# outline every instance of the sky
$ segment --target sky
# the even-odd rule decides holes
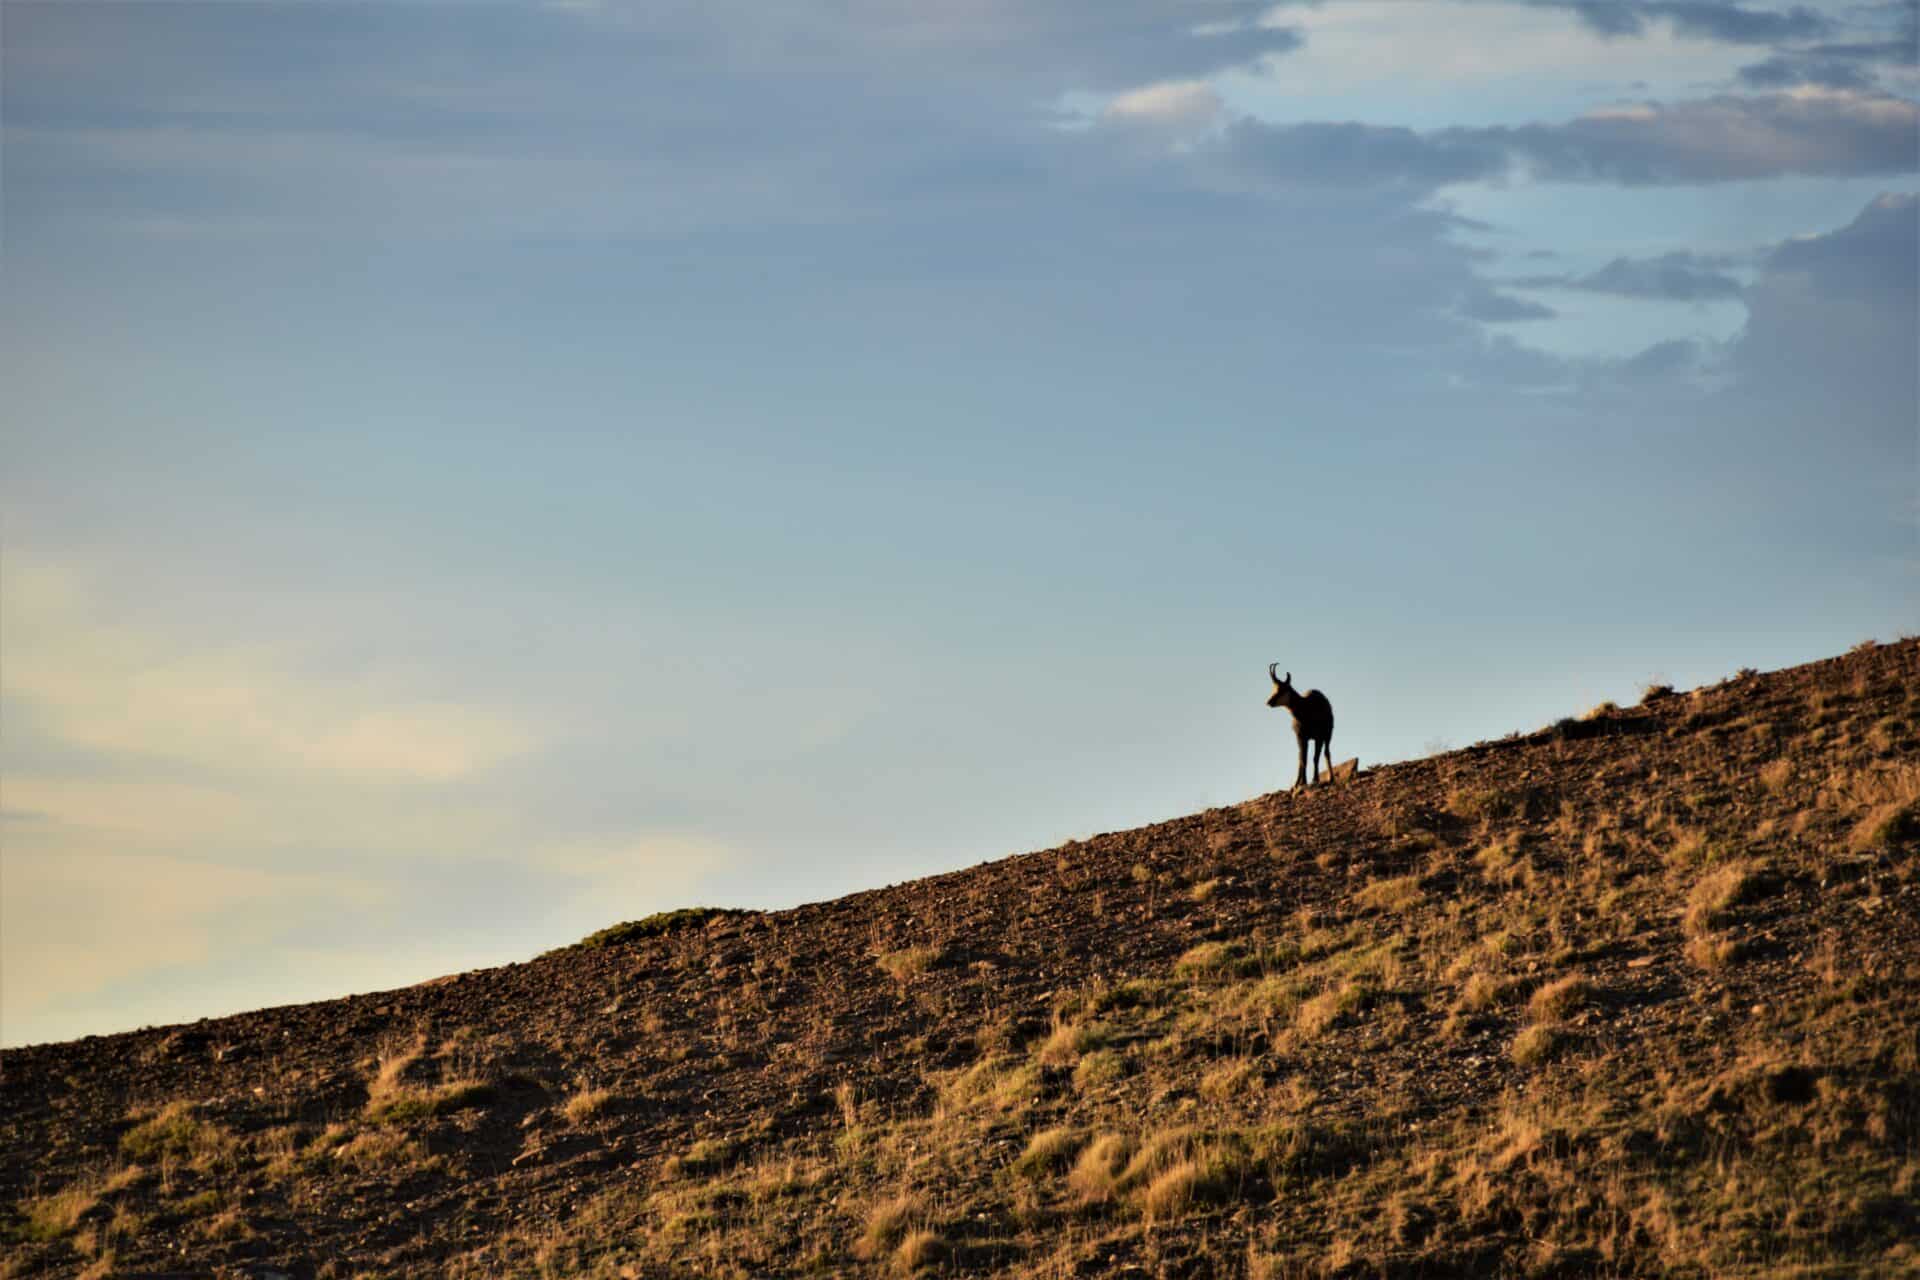
[[[612,923],[683,905],[789,907],[1254,797],[1292,782],[1295,744],[1284,713],[1265,708],[1269,661],[1332,699],[1335,755],[1373,765],[1536,727],[1661,680],[1689,687],[1920,630],[1920,422],[1916,386],[1920,149],[1915,1],[1778,5],[1710,0],[871,0],[7,3],[0,33],[0,1043],[22,1045],[376,989],[530,957]]]

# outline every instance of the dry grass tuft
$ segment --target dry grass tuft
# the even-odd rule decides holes
[[[226,1162],[234,1155],[237,1145],[233,1136],[218,1124],[201,1119],[191,1103],[175,1101],[144,1117],[120,1138],[120,1153],[131,1160],[144,1163],[164,1159],[180,1160],[201,1169]]]
[[[1085,1131],[1066,1127],[1055,1127],[1034,1134],[1023,1153],[1013,1166],[1016,1173],[1029,1178],[1039,1178],[1051,1175],[1067,1167],[1088,1140]]]
[[[1689,937],[1683,952],[1688,961],[1704,971],[1715,972],[1728,969],[1747,957],[1751,948],[1745,941],[1730,934],[1702,932]]]
[[[942,949],[931,946],[918,946],[883,952],[875,956],[876,964],[894,980],[904,982],[933,968],[942,957]]]
[[[1222,941],[1212,941],[1199,944],[1189,949],[1174,962],[1175,976],[1191,978],[1218,979],[1247,975],[1257,969],[1257,964],[1241,944]]]
[[[1069,1185],[1084,1205],[1098,1204],[1113,1200],[1119,1191],[1122,1176],[1134,1156],[1137,1146],[1134,1139],[1126,1135],[1110,1133],[1098,1136],[1082,1151],[1068,1178]]]
[[[75,1231],[83,1217],[99,1203],[99,1186],[89,1180],[75,1184],[53,1193],[28,1199],[18,1206],[19,1220],[11,1234],[21,1242],[48,1242],[57,1240]]]
[[[1080,1059],[1073,1072],[1073,1082],[1075,1089],[1083,1093],[1124,1078],[1127,1073],[1127,1063],[1120,1053],[1106,1048],[1090,1052]]]
[[[867,1215],[865,1230],[854,1248],[855,1256],[865,1259],[878,1258],[894,1250],[911,1234],[922,1228],[927,1219],[925,1208],[919,1197],[909,1191],[872,1205]]]
[[[1037,1052],[1038,1061],[1043,1065],[1059,1067],[1076,1064],[1082,1056],[1098,1048],[1105,1043],[1106,1033],[1104,1028],[1095,1024],[1068,1022],[1060,1022],[1055,1025],[1047,1040],[1043,1042]]]
[[[1369,1008],[1377,994],[1377,989],[1371,980],[1363,976],[1350,979],[1302,1003],[1295,1014],[1294,1023],[1295,1030],[1309,1039],[1319,1036]]]
[[[1860,819],[1849,834],[1848,845],[1855,852],[1891,852],[1900,847],[1913,847],[1920,843],[1920,767],[1908,766],[1877,779],[1867,787],[1869,796],[1875,793],[1885,797]]]
[[[1682,922],[1684,932],[1690,937],[1698,936],[1722,925],[1731,908],[1757,894],[1763,883],[1762,875],[1752,862],[1736,862],[1717,867],[1703,875],[1690,892]]]
[[[1542,1024],[1535,1024],[1524,1029],[1516,1036],[1509,1049],[1509,1057],[1517,1064],[1523,1066],[1539,1065],[1552,1059],[1562,1047],[1562,1036],[1553,1026]]]
[[[1354,894],[1355,905],[1362,909],[1392,912],[1403,911],[1419,903],[1424,896],[1421,886],[1421,877],[1415,874],[1373,882]]]
[[[569,1122],[576,1125],[582,1124],[605,1111],[614,1096],[611,1090],[604,1088],[594,1088],[583,1085],[567,1098],[562,1109]]]
[[[1258,1064],[1249,1059],[1239,1058],[1226,1061],[1208,1071],[1200,1080],[1199,1091],[1201,1097],[1217,1104],[1228,1105],[1242,1100],[1260,1079]]]
[[[1572,1015],[1596,1004],[1600,997],[1600,989],[1590,980],[1580,975],[1570,975],[1539,988],[1528,1001],[1529,1012],[1537,1023],[1548,1025],[1564,1022]]]
[[[948,1260],[952,1253],[945,1240],[933,1230],[918,1228],[906,1233],[893,1253],[892,1264],[895,1273],[910,1274],[936,1266]]]

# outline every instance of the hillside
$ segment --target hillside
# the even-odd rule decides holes
[[[1920,1271],[1920,641],[1908,641],[1569,719],[1539,732],[1374,770],[1312,794],[1279,795],[787,912],[681,914],[626,926],[531,962],[372,995],[5,1053],[0,1091],[0,1224],[8,1276],[707,1276],[925,1274],[1064,1276],[1525,1275],[1891,1275]]]

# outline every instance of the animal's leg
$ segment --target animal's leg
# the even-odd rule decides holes
[[[1326,782],[1334,782],[1334,767],[1332,762],[1331,739],[1331,729],[1322,743],[1322,752],[1326,767]]]
[[[1295,783],[1296,788],[1306,784],[1307,774],[1309,743],[1305,733],[1300,733],[1297,737],[1299,760]]]

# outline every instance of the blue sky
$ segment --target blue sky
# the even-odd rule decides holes
[[[21,1044],[399,984],[530,955],[614,921],[688,903],[787,906],[1252,797],[1292,779],[1292,734],[1264,702],[1270,660],[1333,699],[1337,754],[1384,762],[1537,725],[1661,678],[1684,685],[1825,655],[1918,623],[1915,340],[1920,144],[1914,5],[1154,0],[759,5],[8,3],[4,15],[0,716],[0,1042]]]

